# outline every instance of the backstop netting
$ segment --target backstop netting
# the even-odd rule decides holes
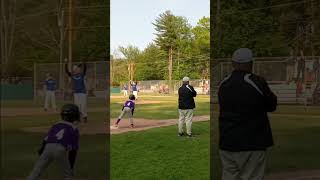
[[[56,93],[57,97],[63,99],[67,99],[71,97],[72,93],[72,85],[71,80],[65,72],[65,64],[55,63],[46,63],[40,64],[36,63],[38,64],[34,64],[34,96],[38,97],[44,96],[45,91],[44,86],[46,78],[46,74],[49,73],[54,77],[57,82],[57,89]],[[96,62],[86,62],[87,68],[85,81],[87,92],[89,97],[106,97],[106,94],[105,94],[107,86],[107,62],[105,61],[100,61]],[[76,62],[72,65],[79,64],[79,62]]]

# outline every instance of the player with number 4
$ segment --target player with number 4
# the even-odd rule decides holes
[[[129,97],[129,100],[125,102],[122,108],[122,111],[115,124],[114,127],[118,128],[118,125],[122,118],[125,114],[128,114],[130,125],[131,128],[134,128],[133,119],[133,115],[135,107],[135,96],[131,94]]]
[[[62,120],[57,122],[52,126],[43,142],[41,147],[38,152],[39,156],[40,156],[34,167],[27,180],[38,180],[43,172],[48,166],[52,161],[57,162],[60,168],[63,173],[64,180],[71,180],[73,176],[74,172],[73,170],[79,145],[79,132],[76,126],[80,119],[80,112],[78,106],[71,104],[67,104],[62,107],[61,116]]]

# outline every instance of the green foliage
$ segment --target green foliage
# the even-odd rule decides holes
[[[214,56],[218,58],[225,57],[231,57],[232,53],[238,48],[243,47],[251,48],[253,51],[255,56],[288,56],[291,49],[296,49],[303,47],[306,55],[311,55],[311,41],[313,42],[315,51],[317,48],[317,44],[319,44],[319,20],[319,15],[320,3],[313,2],[313,11],[311,8],[311,2],[298,3],[294,0],[282,0],[278,1],[272,0],[251,0],[247,1],[235,0],[230,1],[221,1],[220,12],[217,14],[217,6],[216,1],[213,1],[212,8],[212,14],[217,20],[212,22],[216,24],[213,30],[214,35],[212,41],[212,49]],[[310,35],[310,25],[313,21],[315,29],[314,28],[313,36]],[[284,4],[287,6],[275,7],[278,5],[282,5]],[[317,50],[315,53],[319,53]],[[312,16],[314,20],[312,21]]]
[[[146,47],[142,53],[141,57],[137,62],[137,66],[136,79],[143,80],[150,80],[161,79],[165,78],[163,74],[166,74],[167,64],[166,57],[167,59],[166,53],[157,46],[155,44],[151,43],[152,44],[149,44],[147,48]]]
[[[124,47],[120,46],[119,49],[119,50],[125,58],[126,60],[130,62],[133,61],[133,62],[137,61],[138,58],[140,54],[140,52],[139,48],[135,46],[130,45],[126,47]]]
[[[59,63],[59,46],[60,34],[59,27],[57,23],[59,1],[47,1],[19,0],[17,3],[15,31],[13,39],[14,43],[12,51],[12,57],[9,62],[8,71],[8,76],[33,76],[33,63]],[[75,8],[74,13],[74,27],[73,55],[74,61],[104,61],[107,59],[109,48],[109,34],[108,30],[109,20],[108,7],[102,8]],[[94,0],[90,1],[86,0],[75,1],[74,7],[85,6],[103,6],[107,5],[108,0]],[[65,18],[64,22],[65,26],[65,34],[63,56],[68,57],[68,51],[67,47],[68,39],[67,35],[68,11],[64,10]],[[68,9],[68,3],[63,1],[63,8]]]
[[[173,51],[172,55],[173,59],[173,79],[180,79],[185,76],[188,76],[193,79],[208,78],[209,74],[210,41],[210,17],[205,17],[201,18],[195,27],[191,26],[186,18],[182,16],[175,16],[170,11],[166,11],[158,16],[158,17],[153,24],[156,32],[156,38],[145,49],[141,51],[139,57],[135,62],[136,66],[135,71],[135,79],[140,80],[161,80],[168,79],[168,62],[169,50],[171,47]],[[114,77],[114,82],[120,79],[119,77]],[[122,72],[126,72],[128,71],[122,68]],[[118,50],[121,51],[123,47]],[[125,58],[127,58],[125,54]]]
[[[167,11],[161,14],[160,14],[153,24],[157,33],[155,33],[156,35],[155,43],[164,50],[168,52],[170,48],[176,49],[179,46],[185,45],[183,44],[190,39],[190,26],[186,18],[181,16],[176,16],[171,13],[171,11]]]

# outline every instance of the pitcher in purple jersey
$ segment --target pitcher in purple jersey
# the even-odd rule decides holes
[[[117,127],[118,127],[118,125],[122,118],[125,114],[128,114],[130,125],[131,129],[132,128],[134,127],[133,120],[133,115],[135,107],[135,101],[134,103],[135,97],[135,96],[131,94],[129,97],[129,100],[124,103],[121,114],[120,115],[114,126]]]
[[[57,161],[60,168],[63,172],[64,180],[71,180],[73,176],[73,171],[77,153],[79,146],[79,132],[76,125],[80,120],[80,112],[78,106],[71,104],[67,104],[62,107],[61,116],[62,120],[55,123],[50,129],[47,135],[43,141],[41,147],[38,152],[40,156],[34,167],[27,180],[36,180],[40,178],[40,176],[52,161]]]

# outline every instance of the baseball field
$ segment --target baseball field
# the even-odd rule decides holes
[[[157,179],[168,179],[172,180],[185,179],[209,179],[210,172],[209,167],[209,115],[210,111],[209,96],[199,96],[195,98],[197,109],[196,107],[194,120],[199,122],[193,122],[193,131],[195,138],[178,137],[176,124],[178,116],[177,96],[141,95],[136,103],[136,108],[134,114],[135,129],[140,131],[116,133],[124,128],[132,131],[132,129],[127,129],[129,119],[125,118],[121,121],[119,130],[111,131],[111,179],[124,180],[131,179],[136,180]],[[111,111],[112,123],[121,112],[122,104],[128,99],[115,94],[111,96]]]
[[[111,130],[111,179],[167,179],[171,180],[178,179],[199,179],[204,180],[209,178],[209,133],[209,105],[209,96],[200,96],[196,98],[197,106],[195,113],[195,121],[200,121],[193,124],[193,131],[196,137],[192,139],[177,137],[177,128],[174,122],[178,117],[176,96],[158,96],[142,95],[137,102],[136,109],[134,116],[136,128],[132,129],[127,128],[128,119],[124,118],[120,124],[120,128],[116,130]],[[297,174],[303,176],[319,177],[319,171],[320,167],[318,155],[320,147],[318,140],[320,136],[320,107],[309,107],[307,112],[303,106],[289,105],[281,105],[275,113],[270,114],[271,123],[275,142],[275,146],[269,149],[267,167],[267,180],[284,179],[284,177],[297,177]],[[2,177],[7,180],[16,180],[25,178],[32,168],[37,158],[37,150],[49,126],[60,118],[55,112],[42,112],[42,100],[37,101],[2,101],[1,124],[1,147],[2,155],[1,159],[2,171]],[[105,119],[105,101],[89,99],[89,123],[85,125],[80,125],[81,136],[80,141],[80,148],[75,169],[76,178],[81,180],[91,179],[104,180],[106,172],[106,159],[105,152],[106,148]],[[111,111],[112,123],[120,113],[122,104],[127,99],[118,94],[111,94]],[[215,125],[214,141],[215,146],[213,158],[216,164],[213,168],[214,176],[218,180],[221,175],[221,168],[217,148],[218,131]],[[61,175],[57,167],[52,164],[44,175],[45,179],[49,178],[55,180],[61,179]],[[213,118],[217,124],[218,106],[215,105]],[[59,102],[60,107],[63,102]]]
[[[44,112],[42,106],[42,100],[40,99],[37,101],[1,101],[1,170],[2,168],[1,177],[6,180],[24,180],[32,169],[34,164],[38,157],[37,152],[48,128],[59,119],[58,113],[52,112]],[[89,123],[85,125],[80,125],[80,148],[78,154],[78,158],[75,167],[75,171],[76,179],[83,180],[95,179],[100,180],[104,180],[106,175],[106,158],[105,154],[106,146],[106,139],[104,122],[105,118],[105,110],[106,104],[103,100],[89,99]],[[58,180],[62,179],[62,176],[58,168],[55,164],[51,164],[45,174],[43,174],[43,179]],[[64,102],[59,101],[58,104],[59,108]],[[96,131],[96,130],[98,126],[102,127]]]

